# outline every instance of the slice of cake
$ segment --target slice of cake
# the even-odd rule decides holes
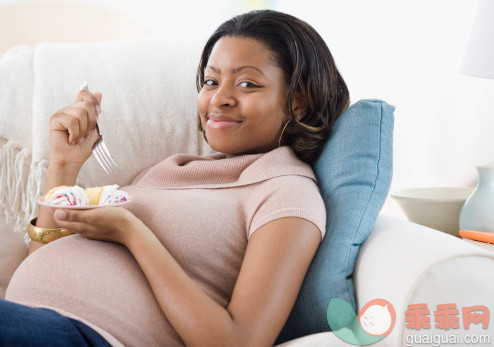
[[[119,186],[115,184],[116,185],[108,185],[101,187],[87,188],[86,193],[89,199],[89,205],[109,205],[126,201],[129,199],[128,194],[124,191],[118,190]]]
[[[66,206],[85,206],[89,205],[89,201],[87,196],[83,188],[78,186],[60,186],[52,188],[45,196],[44,199],[47,203],[51,205]]]
[[[103,187],[90,187],[92,188],[87,188],[85,191],[88,197],[89,201],[89,205],[99,205],[99,202],[101,194],[103,191]]]

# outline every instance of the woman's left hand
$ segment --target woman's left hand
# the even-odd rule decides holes
[[[137,223],[141,221],[130,211],[121,207],[104,207],[95,209],[81,210],[57,209],[54,214],[54,220],[60,227],[68,229],[73,232],[80,234],[89,239],[117,242],[126,245],[132,232],[136,229]]]

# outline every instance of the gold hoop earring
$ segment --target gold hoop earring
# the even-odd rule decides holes
[[[278,146],[279,148],[281,144],[281,140],[284,132],[288,124],[291,120],[288,120],[285,124],[280,136],[279,140],[279,144]]]

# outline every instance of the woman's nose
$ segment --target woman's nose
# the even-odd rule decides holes
[[[233,95],[233,92],[230,87],[225,84],[221,84],[216,90],[216,91],[211,99],[211,104],[216,107],[223,106],[233,106],[235,103],[235,99]]]

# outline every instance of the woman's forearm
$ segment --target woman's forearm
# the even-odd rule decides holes
[[[49,165],[47,169],[44,194],[47,194],[48,191],[55,187],[64,185],[71,186],[75,186],[79,170],[76,168],[69,168],[65,166]],[[48,207],[41,206],[36,224],[36,226],[44,228],[58,228],[57,224],[54,220],[52,215]],[[32,240],[28,251],[28,255],[35,251],[37,249],[44,245],[43,243]]]
[[[197,346],[207,346],[238,345],[235,341],[237,336],[234,327],[234,322],[229,312],[215,301],[197,286],[161,243],[151,230],[141,222],[135,229],[135,233],[130,237],[126,245],[137,261],[144,273],[163,312],[186,345]]]

